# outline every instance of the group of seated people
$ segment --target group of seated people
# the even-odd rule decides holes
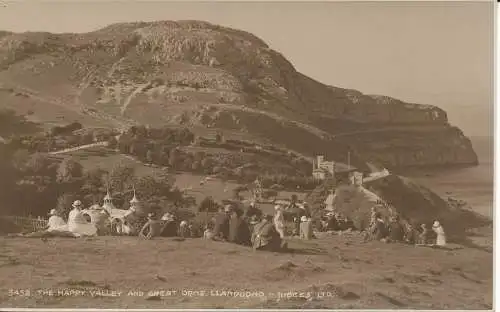
[[[251,246],[257,250],[267,250],[278,251],[287,247],[275,225],[274,219],[274,215],[265,215],[252,203],[250,206],[243,210],[230,205],[220,208],[219,212],[204,227],[203,233],[198,233],[198,228],[192,223],[184,220],[177,224],[173,215],[167,212],[159,221],[154,213],[148,214],[148,220],[139,232],[139,238],[148,239],[159,236],[175,236],[185,238],[201,237],[212,240],[233,243],[246,246]]]
[[[219,211],[213,219],[213,226],[207,226],[204,233],[204,238],[209,239],[228,242],[247,246],[251,246],[256,250],[263,250],[278,251],[286,248],[286,244],[275,223],[274,216],[269,214],[263,214],[253,203],[243,211],[230,205],[227,205]]]
[[[342,216],[339,212],[333,212],[329,211],[331,212],[327,212],[325,216],[321,218],[318,228],[319,232],[332,231],[344,231],[355,228],[353,222],[346,217]]]
[[[72,203],[72,209],[69,213],[67,222],[62,218],[59,212],[55,209],[50,210],[49,215],[49,219],[46,228],[42,230],[25,234],[12,234],[9,236],[36,237],[48,237],[52,236],[73,237],[94,236],[98,234],[98,229],[95,224],[88,222],[81,212],[82,205],[81,201],[77,200]],[[105,215],[107,212],[103,212]]]
[[[384,220],[381,213],[372,208],[370,225],[365,239],[379,240],[389,242],[402,242],[410,244],[423,245],[433,245],[442,246],[446,245],[446,236],[443,228],[439,221],[434,221],[432,228],[434,235],[428,229],[426,224],[420,224],[420,230],[417,229],[410,223],[400,219],[399,215],[396,214],[391,216],[387,224]]]
[[[154,213],[150,213],[145,224],[136,232],[140,238],[149,239],[159,236],[168,237],[178,236],[183,237],[202,237],[209,239],[234,243],[252,247],[257,250],[270,250],[277,251],[287,247],[284,241],[285,233],[284,208],[279,205],[275,206],[275,215],[265,214],[252,203],[247,208],[241,209],[230,204],[223,207],[201,232],[191,223],[187,221],[177,222],[175,216],[167,211],[159,220]],[[369,226],[365,232],[365,240],[379,240],[389,242],[402,242],[425,245],[430,244],[442,246],[446,244],[446,238],[443,228],[437,220],[433,223],[432,230],[436,236],[431,240],[431,232],[424,223],[420,227],[420,231],[414,228],[411,224],[400,219],[398,215],[392,215],[386,223],[381,213],[372,207]],[[88,222],[81,211],[82,205],[81,201],[77,200],[73,204],[66,223],[56,210],[52,209],[49,213],[50,217],[46,229],[28,234],[15,234],[10,236],[37,237],[57,236],[70,237],[75,237],[103,235],[102,231],[106,226],[97,222]],[[343,231],[355,228],[352,221],[342,216],[338,213],[328,212],[315,227],[320,231]],[[314,239],[312,219],[305,211],[293,217],[294,225],[292,236],[298,236],[303,239]],[[103,209],[94,209],[100,218],[94,216],[93,219],[100,220],[104,223],[109,220],[109,213]]]

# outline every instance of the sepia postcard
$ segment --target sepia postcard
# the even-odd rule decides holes
[[[447,310],[493,310],[494,76],[494,1],[248,2],[92,1],[4,0],[0,2],[0,311],[104,309],[219,309],[370,310],[374,309]]]

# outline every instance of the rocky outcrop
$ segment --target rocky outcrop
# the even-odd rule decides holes
[[[466,230],[491,225],[491,220],[459,205],[451,204],[432,191],[418,184],[407,178],[395,175],[389,175],[366,183],[362,186],[344,185],[336,185],[330,181],[319,186],[308,195],[306,201],[312,205],[312,210],[316,216],[320,216],[324,208],[324,202],[329,192],[333,189],[335,194],[334,205],[335,209],[353,221],[355,226],[359,229],[363,229],[367,227],[370,221],[371,208],[377,205],[379,211],[384,218],[388,218],[395,213],[399,214],[403,219],[418,228],[422,223],[430,227],[434,220],[439,220],[443,225],[449,237],[455,240],[462,240],[466,234]]]
[[[426,223],[429,228],[434,220],[439,220],[445,228],[449,237],[457,239],[463,239],[465,235],[466,230],[472,228],[479,228],[484,226],[491,225],[492,221],[485,217],[468,209],[451,205],[431,190],[416,183],[410,179],[395,175],[391,175],[384,178],[373,181],[365,184],[366,188],[394,207],[399,214],[416,226]]]
[[[456,164],[476,164],[477,158],[468,139],[457,129],[449,126],[445,111],[433,106],[407,103],[385,96],[366,95],[358,91],[328,86],[299,73],[288,60],[252,34],[199,21],[119,23],[87,34],[16,33],[0,32],[0,88],[13,92],[0,92],[1,101],[19,110],[27,106],[39,120],[50,120],[47,106],[58,106],[56,114],[72,116],[80,114],[83,120],[101,119],[99,125],[112,120],[110,128],[135,122],[149,125],[176,124],[217,128],[230,132],[245,134],[254,140],[266,140],[309,155],[321,153],[334,160],[345,161],[346,151],[351,151],[354,163],[361,166],[366,162],[380,163],[389,168],[409,166]],[[15,97],[22,90],[23,97]]]

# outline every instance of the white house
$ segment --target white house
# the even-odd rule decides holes
[[[313,178],[320,180],[324,180],[328,177],[334,177],[335,175],[335,162],[331,161],[326,161],[324,160],[324,156],[320,155],[316,157],[316,158],[313,162],[312,174]]]

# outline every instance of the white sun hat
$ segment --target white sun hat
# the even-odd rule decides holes
[[[74,207],[80,207],[82,206],[82,202],[79,200],[75,200],[72,205]]]
[[[57,214],[57,210],[55,209],[51,209],[49,213],[49,215],[51,215],[52,216]]]
[[[434,220],[433,227],[439,227],[440,226],[440,222],[436,220],[435,222]]]

